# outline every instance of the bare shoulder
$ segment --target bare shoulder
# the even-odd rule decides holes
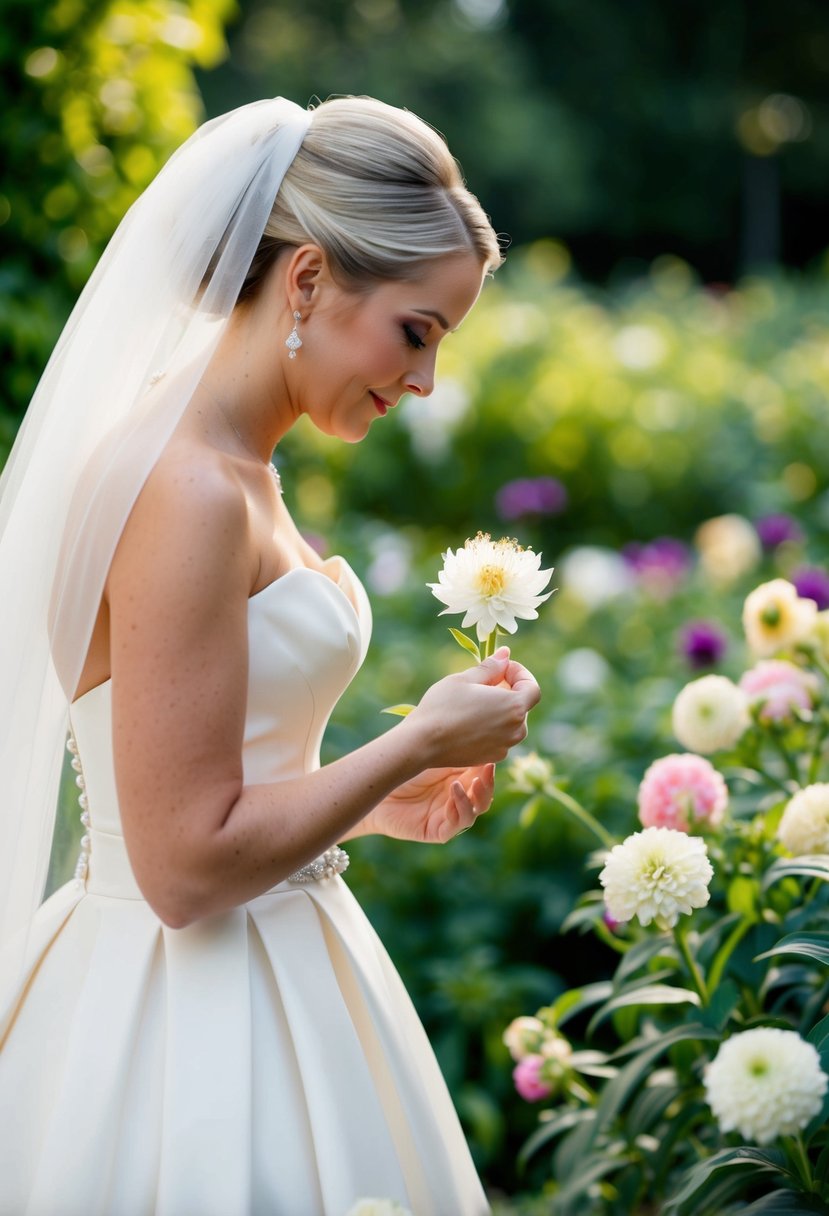
[[[174,443],[164,452],[150,474],[135,503],[117,548],[108,579],[108,593],[127,583],[135,593],[144,584],[198,594],[208,593],[215,582],[220,582],[225,595],[235,583],[245,597],[256,572],[256,559],[251,539],[246,494],[230,462],[211,449],[190,443]]]

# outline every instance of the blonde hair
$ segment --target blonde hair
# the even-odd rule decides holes
[[[473,252],[489,272],[503,261],[497,237],[478,200],[467,190],[457,164],[441,136],[414,114],[366,97],[344,97],[324,101],[314,110],[312,123],[282,184],[238,299],[252,299],[281,250],[311,242],[319,245],[329,258],[333,272],[348,288],[359,289],[377,282],[417,277],[425,262],[454,253]]]

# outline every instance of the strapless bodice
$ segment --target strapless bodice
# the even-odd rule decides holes
[[[301,775],[318,767],[321,741],[332,710],[365,658],[371,627],[371,611],[365,591],[348,564],[338,556],[327,560],[324,572],[304,567],[289,571],[248,599],[249,669],[242,767],[246,784],[263,784]],[[122,886],[122,871],[123,839],[114,770],[111,718],[111,681],[107,681],[79,697],[69,709],[86,832],[84,849],[89,856],[90,876],[97,886],[111,869],[116,886]]]

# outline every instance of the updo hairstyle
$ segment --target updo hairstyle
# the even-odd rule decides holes
[[[382,281],[414,279],[427,261],[450,254],[473,252],[489,272],[503,261],[497,237],[477,199],[466,189],[458,166],[441,137],[429,125],[411,113],[369,98],[347,97],[324,101],[314,110],[312,123],[285,177],[239,295],[239,302],[252,301],[281,250],[311,242],[320,246],[329,259],[332,272],[344,288],[357,291]]]

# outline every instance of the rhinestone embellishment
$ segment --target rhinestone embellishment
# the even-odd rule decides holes
[[[81,811],[80,819],[84,830],[80,845],[80,849],[74,872],[74,881],[79,888],[84,886],[88,875],[91,840],[89,833],[91,822],[89,813],[85,782],[77,745],[74,735],[70,732],[66,746],[68,752],[72,755],[71,766],[76,773],[75,781],[80,791],[79,804]]]
[[[327,850],[317,859],[287,877],[287,881],[293,883],[308,883],[330,878],[342,873],[348,868],[350,859],[345,851],[338,846],[333,846]]]

